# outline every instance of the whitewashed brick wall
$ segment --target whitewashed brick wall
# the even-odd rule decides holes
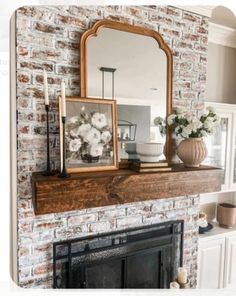
[[[46,134],[43,83],[43,69],[47,69],[49,80],[49,91],[51,106],[50,122],[51,140],[51,154],[54,168],[59,166],[58,107],[56,98],[60,91],[60,84],[62,77],[67,83],[67,95],[79,95],[79,43],[81,34],[90,27],[95,21],[105,18],[143,26],[154,29],[161,34],[172,50],[174,56],[173,91],[173,102],[175,106],[184,106],[193,111],[203,108],[203,101],[205,97],[207,36],[208,36],[208,18],[167,6],[162,7],[150,6],[109,6],[103,7],[49,6],[22,7],[16,11],[17,22],[16,40],[17,44],[17,90],[18,130],[18,245],[19,285],[23,287],[33,287],[48,288],[52,287],[52,242],[107,231],[171,220],[185,219],[184,250],[184,263],[188,268],[190,275],[190,287],[196,287],[198,229],[196,224],[199,208],[199,200],[197,196],[173,198],[166,200],[151,201],[77,211],[59,214],[44,215],[35,217],[32,204],[32,194],[30,181],[32,172],[46,169]]]

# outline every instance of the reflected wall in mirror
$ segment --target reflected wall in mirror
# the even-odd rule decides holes
[[[144,28],[111,21],[105,20],[96,23],[93,28],[84,33],[81,39],[81,96],[93,97],[112,98],[117,99],[118,121],[119,159],[128,158],[137,159],[135,143],[158,142],[166,143],[166,150],[167,159],[170,160],[170,139],[169,132],[163,137],[160,133],[158,127],[154,125],[154,119],[158,116],[164,118],[171,113],[172,89],[172,55],[170,50],[158,33],[152,30]],[[101,67],[105,67],[108,71],[101,71]],[[164,154],[159,159],[165,159]]]

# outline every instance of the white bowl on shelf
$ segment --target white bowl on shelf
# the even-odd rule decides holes
[[[152,142],[148,143],[137,143],[136,146],[136,150],[141,162],[157,162],[160,160],[160,156],[163,154],[164,144],[162,143],[157,143]]]

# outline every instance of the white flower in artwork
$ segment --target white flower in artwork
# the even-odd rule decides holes
[[[75,138],[76,137],[78,137],[79,133],[79,128],[75,128],[71,130],[70,131],[70,135]]]
[[[105,144],[110,142],[110,141],[112,137],[110,132],[108,131],[104,131],[103,133],[102,131],[101,138],[101,139]]]
[[[103,153],[103,146],[100,144],[95,145],[97,144],[93,145],[90,147],[90,155],[94,157],[97,157],[102,155]]]
[[[97,113],[99,112],[95,113],[94,113],[91,119],[91,122],[93,126],[99,129],[101,129],[107,125],[107,120],[105,114],[101,113]]]
[[[69,150],[72,152],[76,152],[80,149],[81,145],[82,144],[80,139],[74,139],[70,141],[69,146]]]
[[[75,124],[79,119],[79,117],[78,116],[74,116],[70,118],[69,121],[70,123]]]
[[[101,139],[101,135],[100,131],[95,128],[91,128],[88,132],[84,137],[84,141],[88,143],[90,144],[88,145],[94,145],[99,143]]]
[[[91,129],[91,125],[89,124],[83,124],[81,125],[80,125],[78,129],[78,133],[81,137],[85,137]]]

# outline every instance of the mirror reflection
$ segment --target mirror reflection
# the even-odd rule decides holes
[[[154,142],[165,143],[165,138],[159,131],[158,126],[154,125],[154,119],[159,116],[163,118],[166,118],[167,84],[167,58],[165,52],[159,48],[158,42],[153,38],[148,36],[102,27],[95,38],[89,38],[87,44],[87,97],[99,97],[110,98],[114,97],[117,101],[118,107],[118,125],[119,159],[137,159],[136,148],[136,143]],[[162,155],[161,159],[165,158]]]

